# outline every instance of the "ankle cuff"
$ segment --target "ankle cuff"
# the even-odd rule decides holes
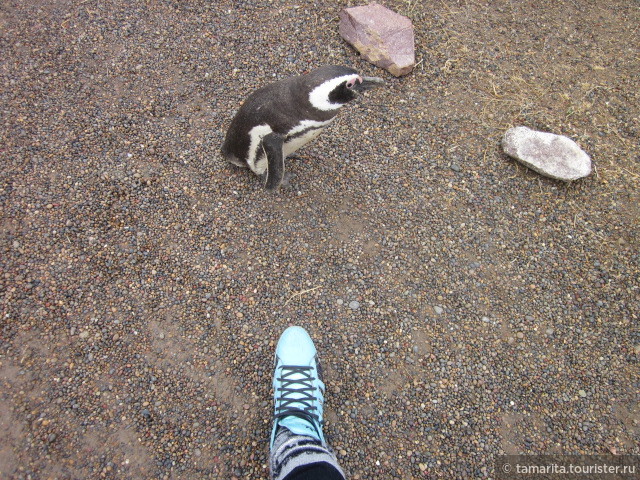
[[[305,435],[297,435],[285,426],[280,426],[275,437],[271,450],[270,461],[270,467],[274,480],[282,480],[296,469],[307,465],[311,465],[319,463],[325,463],[334,468],[344,477],[344,474],[338,464],[335,455],[330,449],[327,444],[311,436]]]

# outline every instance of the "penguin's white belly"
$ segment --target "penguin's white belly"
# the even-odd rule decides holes
[[[323,128],[316,128],[307,131],[303,134],[293,138],[287,142],[284,143],[283,148],[283,154],[285,157],[289,155],[313,140],[319,136]]]
[[[326,121],[306,120],[302,120],[298,125],[287,132],[287,137],[290,138],[283,143],[283,155],[286,157],[316,138],[317,138],[324,128],[333,121],[333,118]]]

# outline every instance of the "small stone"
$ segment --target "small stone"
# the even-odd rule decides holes
[[[640,355],[640,344],[638,344],[634,346],[634,352],[636,355]]]
[[[349,303],[349,308],[353,309],[351,310],[355,310],[359,309],[360,305],[360,304],[358,301],[354,300]]]
[[[559,180],[570,181],[585,177],[591,173],[591,159],[574,141],[565,136],[544,132],[536,131],[524,126],[510,128],[503,137],[502,144],[504,152],[533,170],[543,175]]]
[[[367,60],[377,66],[385,69],[395,76],[401,76],[410,73],[415,65],[415,45],[413,27],[411,20],[373,1],[370,5],[344,8],[340,13],[339,34]]]
[[[516,336],[517,336],[518,339],[524,339],[524,333],[522,332],[518,332]]]
[[[545,333],[549,336],[551,336],[554,332],[553,328],[547,328],[545,331]]]
[[[586,391],[581,389],[578,393],[580,397],[585,398],[587,395]]]
[[[84,331],[80,332],[79,336],[81,339],[85,339],[89,337],[89,332],[86,330],[82,330]]]
[[[433,308],[435,313],[439,315],[443,313],[444,311],[444,309],[442,307],[438,306],[434,306]]]

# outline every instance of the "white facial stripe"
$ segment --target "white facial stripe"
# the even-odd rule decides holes
[[[331,103],[328,98],[331,91],[340,84],[345,81],[354,80],[360,77],[356,74],[352,74],[334,78],[325,82],[314,89],[313,89],[309,95],[309,102],[316,108],[323,111],[334,110],[344,106],[341,104],[335,103]]]
[[[258,152],[259,145],[263,137],[273,132],[269,125],[264,125],[259,125],[255,126],[249,131],[250,143],[248,153],[247,163],[251,170],[260,175],[266,170],[267,164],[266,155],[263,155],[263,152]]]

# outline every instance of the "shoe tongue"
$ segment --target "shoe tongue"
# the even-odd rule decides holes
[[[289,416],[282,419],[279,423],[279,425],[288,429],[293,433],[297,435],[301,435],[310,436],[316,439],[316,440],[320,440],[319,436],[317,432],[313,426],[307,421],[301,418],[293,416]]]

